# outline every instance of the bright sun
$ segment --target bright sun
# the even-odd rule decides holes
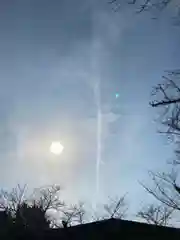
[[[50,152],[56,155],[60,155],[62,152],[64,148],[62,144],[59,142],[52,142],[50,148]]]

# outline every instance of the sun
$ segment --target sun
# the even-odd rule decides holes
[[[60,142],[56,141],[57,142],[52,142],[50,146],[50,152],[56,155],[60,155],[63,151],[64,147]]]

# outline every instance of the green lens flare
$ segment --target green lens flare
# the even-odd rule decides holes
[[[115,96],[117,98],[119,98],[119,93],[116,93]]]

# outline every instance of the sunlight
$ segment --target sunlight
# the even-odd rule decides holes
[[[60,155],[63,151],[64,147],[61,143],[56,141],[57,142],[52,142],[50,148],[50,152],[56,155]]]

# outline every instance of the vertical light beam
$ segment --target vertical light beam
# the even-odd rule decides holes
[[[102,145],[101,140],[102,132],[102,120],[101,103],[101,90],[100,86],[101,82],[99,78],[98,78],[96,83],[95,86],[95,96],[96,100],[97,116],[97,123],[96,140],[97,145],[96,154],[96,194],[98,199],[99,189],[99,176],[101,160],[101,153]]]
[[[99,16],[95,10],[93,9],[97,9],[97,5],[95,1],[92,1],[92,17],[93,29],[92,48],[92,52],[91,50],[92,56],[92,62],[93,82],[94,94],[96,109],[96,164],[95,168],[96,182],[96,198],[95,196],[96,204],[96,208],[97,206],[97,202],[99,201],[100,181],[100,168],[102,152],[102,118],[101,89],[101,83],[102,85],[101,78],[101,73],[102,51],[102,46],[100,34],[101,30],[101,24],[99,21]]]

